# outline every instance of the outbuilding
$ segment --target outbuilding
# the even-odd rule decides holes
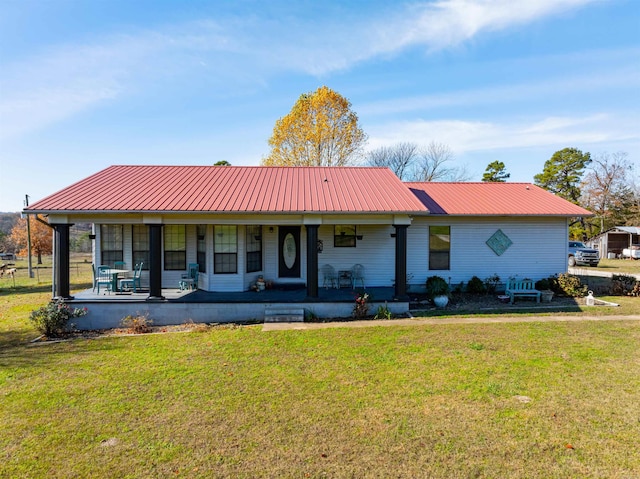
[[[600,253],[600,258],[618,258],[622,257],[623,250],[640,245],[640,226],[616,226],[597,235],[591,238],[587,241],[587,245],[592,248],[597,249]]]

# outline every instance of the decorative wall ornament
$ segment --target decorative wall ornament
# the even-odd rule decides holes
[[[485,243],[493,250],[496,255],[501,256],[513,243],[508,236],[506,236],[499,228]]]

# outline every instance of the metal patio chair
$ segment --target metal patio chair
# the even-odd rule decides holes
[[[179,287],[181,291],[187,289],[196,290],[198,286],[199,265],[196,263],[190,263],[188,266],[188,270],[187,274],[183,274],[181,279],[179,282]]]
[[[328,288],[329,286],[333,288],[338,288],[338,278],[334,267],[328,264],[322,265],[321,271],[323,275],[323,287]]]
[[[113,275],[109,266],[102,265],[97,267],[97,272],[96,279],[97,293],[100,294],[100,286],[102,285],[106,286],[108,292],[110,293],[112,289],[113,281]]]
[[[143,261],[134,267],[133,278],[125,278],[120,280],[120,291],[122,291],[126,285],[127,289],[132,289],[135,294],[137,289],[141,289],[141,273],[143,266]]]
[[[351,269],[352,275],[351,274],[352,280],[352,286],[354,290],[357,285],[358,281],[361,283],[363,289],[366,289],[365,282],[365,269],[363,265],[359,264],[355,264]]]

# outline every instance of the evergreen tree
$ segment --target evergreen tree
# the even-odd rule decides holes
[[[507,179],[510,178],[510,173],[506,173],[506,168],[504,163],[498,160],[492,162],[488,165],[482,178],[482,182],[506,182]]]
[[[585,153],[575,148],[565,148],[565,149],[555,152],[550,159],[545,162],[542,173],[535,175],[534,180],[535,184],[575,204],[579,204],[581,194],[580,183],[585,169],[591,162],[590,153]]]

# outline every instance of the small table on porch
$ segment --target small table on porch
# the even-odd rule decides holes
[[[127,274],[131,272],[130,270],[116,269],[109,269],[109,273],[112,277],[112,291],[117,292],[119,291],[118,286],[118,278],[119,274]]]
[[[353,284],[352,281],[352,272],[349,270],[342,270],[338,272],[338,288],[347,287],[351,288]]]

